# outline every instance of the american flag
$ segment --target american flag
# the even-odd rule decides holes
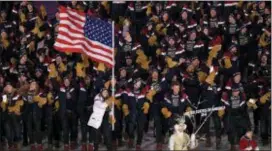
[[[54,45],[55,49],[62,52],[68,52],[83,53],[90,57],[94,61],[105,63],[109,67],[113,67],[114,64],[112,44],[112,24],[102,20],[88,16],[84,12],[79,12],[70,8],[60,7],[60,11],[59,18],[60,18],[57,38]]]

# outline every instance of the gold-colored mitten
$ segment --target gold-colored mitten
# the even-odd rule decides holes
[[[157,37],[154,35],[152,36],[148,39],[148,42],[149,46],[153,46],[157,44]]]
[[[2,111],[6,111],[6,103],[5,102],[1,102],[1,105]]]
[[[129,113],[128,105],[127,104],[123,104],[122,109],[123,112],[126,117]]]
[[[76,73],[77,77],[82,77],[83,79],[86,75],[85,68],[84,69],[84,64],[79,62],[76,64]]]
[[[47,95],[48,104],[50,105],[54,102],[53,97],[51,92],[50,91]]]
[[[251,108],[255,110],[256,108],[257,110],[257,105],[253,103],[249,102],[247,102],[248,109],[249,108]]]
[[[150,2],[147,6],[146,15],[149,16],[152,12],[152,6]]]
[[[151,102],[153,102],[153,97],[156,93],[156,91],[154,90],[149,90],[149,91],[146,96],[147,99]]]
[[[114,103],[120,111],[121,108],[121,104],[122,106],[121,101],[120,99],[116,99],[115,98]]]
[[[66,70],[67,72],[67,66],[63,64],[65,63],[61,62],[58,69],[60,72],[61,73],[65,72]]]
[[[260,99],[261,104],[265,104],[269,99],[271,95],[271,92],[267,92],[267,93],[263,95]]]
[[[156,51],[156,54],[157,56],[160,55],[162,50],[158,48]]]
[[[157,24],[155,28],[156,31],[159,32],[160,32],[161,28],[162,30],[163,24],[161,23],[159,24]]]
[[[54,108],[54,110],[55,112],[59,110],[60,105],[59,101],[55,101]]]
[[[177,62],[172,60],[172,58],[168,57],[166,57],[166,62],[169,68],[171,68],[175,67],[178,63]]]
[[[20,13],[20,22],[24,23],[25,21],[26,23],[26,17],[24,13]]]
[[[204,82],[207,76],[207,74],[205,72],[201,71],[197,73],[198,77],[198,79],[202,84]]]
[[[218,111],[218,115],[220,118],[224,118],[223,117],[225,113],[225,110],[223,109],[219,110]]]
[[[45,105],[47,103],[47,99],[43,97],[40,97],[38,94],[36,97],[35,95],[33,99],[35,103],[36,102],[37,102],[39,107],[42,108],[44,104]]]
[[[99,63],[97,69],[98,71],[105,72],[106,68],[105,64],[103,63]]]
[[[232,64],[230,58],[229,59],[228,57],[224,59],[225,68],[228,69],[232,67]]]
[[[161,112],[165,118],[168,118],[173,114],[165,107],[161,109]]]
[[[211,85],[214,84],[214,80],[216,75],[216,72],[214,71],[212,72],[208,75],[208,76],[205,81],[209,84]]]
[[[24,105],[24,101],[22,100],[18,100],[15,105],[20,106],[18,107],[22,107]]]
[[[6,48],[10,45],[10,42],[8,40],[4,39],[3,38],[2,43],[5,49]]]
[[[144,114],[148,114],[149,109],[150,107],[149,103],[145,102],[142,108],[144,113]]]
[[[163,28],[162,33],[162,35],[167,35],[167,28]]]
[[[43,19],[45,19],[45,18],[47,15],[46,9],[44,5],[41,5],[40,8],[40,12]]]
[[[83,54],[81,56],[85,69],[86,68],[90,67],[89,66],[89,60],[87,55]]]

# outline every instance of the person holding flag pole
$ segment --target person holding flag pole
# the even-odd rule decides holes
[[[60,18],[58,31],[58,35],[55,41],[54,46],[55,49],[61,52],[70,53],[82,53],[86,55],[93,61],[104,64],[110,68],[112,68],[112,83],[114,82],[114,21],[112,24],[103,20],[87,15],[87,14],[68,7],[68,8],[61,6],[59,9],[59,16]],[[109,91],[105,88],[101,89],[99,93],[94,97],[93,112],[90,117],[87,125],[93,128],[93,132],[92,134],[94,139],[94,150],[98,150],[99,142],[100,131],[102,132],[104,140],[108,150],[112,150],[112,144],[111,142],[112,138],[111,134],[114,129],[114,122],[110,125],[110,121],[114,121],[114,104],[113,105],[114,97],[114,84],[112,84],[112,92],[112,96],[109,95]],[[93,148],[88,148],[88,150],[92,150]]]
[[[111,89],[112,90],[109,90],[110,87],[102,89],[99,94],[96,95],[94,99],[93,112],[88,122],[88,125],[94,128],[94,151],[98,150],[99,142],[100,134],[99,136],[99,131],[101,131],[103,135],[104,140],[106,144],[107,150],[112,150],[112,133],[115,129],[115,123],[114,110],[115,90],[115,78],[114,80],[115,75],[114,68],[114,64],[112,67]],[[114,22],[112,22],[112,52],[114,52]],[[112,58],[114,61],[114,53],[112,53]],[[111,92],[111,96],[109,96],[109,91],[112,91]],[[111,127],[112,129],[109,128]]]

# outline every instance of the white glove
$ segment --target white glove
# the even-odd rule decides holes
[[[256,148],[255,146],[255,151],[259,151],[260,150],[258,146]]]
[[[251,145],[250,147],[245,148],[245,150],[249,150],[248,151],[252,150],[252,149]]]

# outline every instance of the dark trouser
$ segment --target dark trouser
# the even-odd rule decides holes
[[[28,117],[26,113],[23,113],[22,118],[23,122],[22,127],[23,125],[23,140],[24,144],[26,144],[27,146],[28,142],[28,135],[27,131],[28,133],[27,128],[27,117]]]
[[[253,113],[254,125],[254,129],[255,127],[254,131],[258,132],[259,128],[260,123],[259,125],[260,119],[260,109],[258,108],[254,110]]]
[[[126,126],[125,130],[129,138],[133,140],[134,138],[134,132],[135,128],[136,116],[130,113],[130,114],[125,117],[125,122]]]
[[[77,123],[76,125],[77,119],[76,114],[72,111],[65,111],[65,115],[64,116],[61,120],[62,120],[63,138],[64,145],[65,144],[69,144],[69,139],[71,142],[75,142],[77,137],[76,129],[77,127],[76,128]]]
[[[12,114],[8,114],[6,120],[4,124],[4,126],[6,137],[8,141],[9,146],[13,145],[14,143],[18,143],[20,140],[20,116],[17,116],[17,115],[10,113]]]
[[[122,116],[122,111],[116,108],[114,111],[116,121],[114,127],[115,125],[114,130],[112,133],[112,137],[114,141],[121,140],[122,140],[122,133],[123,127],[122,122],[123,124],[122,119],[123,119]]]
[[[112,149],[112,142],[111,144],[112,136],[111,137],[112,130],[111,125],[108,120],[109,119],[104,117],[101,125],[99,129],[92,128],[92,136],[94,139],[94,150],[97,151],[98,151],[99,147],[99,144],[101,135],[102,133],[104,140],[105,145],[106,143],[107,150],[111,151]]]
[[[41,123],[41,116],[36,114],[36,113],[30,113],[32,112],[28,113],[27,118],[27,125],[28,135],[30,143],[31,144],[32,144],[36,143],[41,144],[42,140]]]
[[[160,111],[161,109],[160,105],[158,104],[151,104],[151,109],[152,113],[151,111],[154,120],[154,124],[156,135],[156,143],[163,143],[163,130],[162,119],[163,121],[162,117],[163,118]]]
[[[203,126],[203,133],[207,134],[206,135],[206,137],[210,137],[211,136],[210,131],[210,120],[212,120],[213,121],[215,130],[216,138],[220,138],[221,136],[221,123],[220,119],[217,114],[217,112],[213,112],[211,116],[207,119],[206,123]],[[202,119],[202,123],[206,117],[205,115]],[[210,113],[206,114],[209,115],[209,114]]]
[[[260,123],[261,133],[261,137],[263,141],[268,141],[269,133],[271,129],[271,119],[270,112],[268,112],[268,114],[260,116]]]
[[[57,141],[58,143],[60,140],[60,136],[61,128],[60,124],[61,124],[60,122],[61,120],[58,114],[56,113],[50,113],[52,114],[48,114],[48,124],[47,122],[48,126],[48,144],[52,145],[53,144],[53,140]]]
[[[89,132],[89,143],[93,143],[94,139],[93,141],[93,137],[91,137],[92,133],[91,135],[92,128],[88,127],[88,125],[87,125],[90,115],[90,113],[86,112],[82,112],[79,116],[80,121],[80,125],[82,138],[82,142],[83,144],[87,143],[87,137]]]
[[[3,130],[4,125],[4,121],[2,113],[0,111],[0,145],[2,141],[3,143],[4,137],[4,128]],[[1,148],[1,147],[0,146],[0,148]]]
[[[137,116],[137,140],[136,144],[139,145],[141,145],[144,131],[145,125],[147,118],[147,116],[145,114],[141,113],[140,112]]]
[[[227,123],[228,128],[228,139],[231,145],[235,145],[238,144],[238,143],[240,139],[245,133],[246,132],[248,127],[250,127],[250,125],[248,125],[248,123],[245,118],[246,117],[240,116],[234,116],[230,117],[226,117],[229,118],[229,122],[224,124],[226,125]]]

